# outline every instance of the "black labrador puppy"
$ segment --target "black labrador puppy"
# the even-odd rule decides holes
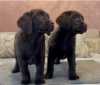
[[[15,49],[16,63],[14,68],[12,72],[14,73],[21,72],[22,78],[22,84],[26,84],[30,83],[31,79],[30,80],[30,75],[28,67],[29,64],[34,64],[35,62],[36,68],[36,72],[35,83],[38,84],[45,83],[44,76],[44,69],[45,53],[45,38],[44,34],[47,33],[49,35],[52,30],[53,32],[53,24],[47,12],[44,11],[39,9],[35,9],[23,14],[19,19],[17,23],[19,28],[21,29],[17,32],[17,33],[15,37],[15,44],[14,42]]]
[[[84,20],[84,17],[79,12],[75,11],[66,11],[60,15],[56,20],[57,23],[59,27],[59,30],[53,33],[50,40],[49,45],[48,60],[47,69],[46,78],[48,79],[53,78],[54,66],[55,61],[56,63],[60,63],[60,59],[63,59],[67,57],[68,61],[69,69],[69,79],[71,80],[75,80],[79,78],[79,77],[76,73],[76,68],[75,57],[76,59],[75,52],[75,44],[76,34],[81,34],[87,31],[87,26]]]

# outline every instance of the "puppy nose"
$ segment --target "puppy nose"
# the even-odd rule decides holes
[[[54,23],[53,22],[49,22],[48,24],[50,32],[51,31],[53,31],[54,25]]]
[[[51,31],[53,31],[54,25],[53,21],[51,24]]]
[[[53,30],[54,26],[54,23],[50,22],[49,21],[49,25],[48,29],[49,27],[47,34],[50,35],[50,34]]]
[[[87,32],[87,24],[85,24],[84,27],[85,30],[83,31]]]

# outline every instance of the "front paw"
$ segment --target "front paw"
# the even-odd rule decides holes
[[[21,83],[26,85],[27,84],[31,83],[31,80],[29,79],[22,79]]]
[[[20,72],[19,68],[14,68],[12,71],[12,73],[16,73]]]
[[[30,75],[24,75],[22,78],[21,84],[22,83],[23,84],[27,84],[31,83]]]
[[[75,80],[79,79],[79,76],[76,74],[70,74],[69,76],[69,80]]]
[[[56,60],[54,63],[54,64],[59,65],[60,64],[60,60]]]
[[[45,80],[43,79],[36,79],[35,82],[35,84],[44,84],[45,82]]]
[[[47,73],[45,76],[46,79],[52,79],[53,78],[53,74],[51,74]]]

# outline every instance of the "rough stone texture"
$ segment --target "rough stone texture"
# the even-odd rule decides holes
[[[98,30],[88,30],[88,32],[82,35],[77,35],[77,39],[76,42],[77,40],[76,45],[76,55],[79,57],[91,57],[92,53],[100,53],[100,32],[99,34]],[[13,57],[14,57],[14,46],[13,48],[14,44],[14,40],[15,32],[0,32],[0,57],[4,58]],[[47,48],[48,44],[47,43],[49,38],[46,34],[46,56],[47,54],[48,49]]]
[[[14,57],[14,51],[13,53],[14,47],[14,39],[15,33],[13,32],[0,32],[0,57],[4,58],[13,57]]]
[[[100,53],[100,32],[98,30],[92,29],[93,30],[88,30],[87,33],[86,33],[82,35],[77,35],[76,49],[76,54],[80,57],[91,57],[92,53]]]

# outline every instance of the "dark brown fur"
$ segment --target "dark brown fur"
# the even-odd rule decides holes
[[[18,31],[15,37],[15,52],[16,60],[16,64],[13,70],[13,73],[16,73],[20,71],[22,76],[22,83],[25,84],[30,83],[30,75],[28,67],[29,64],[35,63],[36,67],[36,72],[35,83],[42,83],[46,82],[44,80],[44,68],[45,52],[45,37],[44,35],[45,33],[50,34],[50,33],[53,29],[53,24],[51,20],[50,19],[49,15],[45,11],[38,9],[33,9],[35,10],[31,10],[31,11],[24,14],[19,19],[17,24],[20,29],[19,33]]]
[[[63,59],[67,57],[68,61],[69,69],[69,79],[71,80],[75,80],[79,78],[79,77],[76,73],[76,67],[75,58],[76,60],[75,51],[76,34],[81,34],[85,32],[86,32],[87,28],[87,26],[85,22],[84,21],[84,17],[79,13],[75,11],[67,11],[63,13],[56,19],[56,21],[59,27],[59,30],[53,33],[53,37],[52,35],[51,38],[49,45],[48,60],[48,64],[47,69],[46,78],[53,78],[54,66],[55,61],[56,63],[60,63],[60,59]]]

